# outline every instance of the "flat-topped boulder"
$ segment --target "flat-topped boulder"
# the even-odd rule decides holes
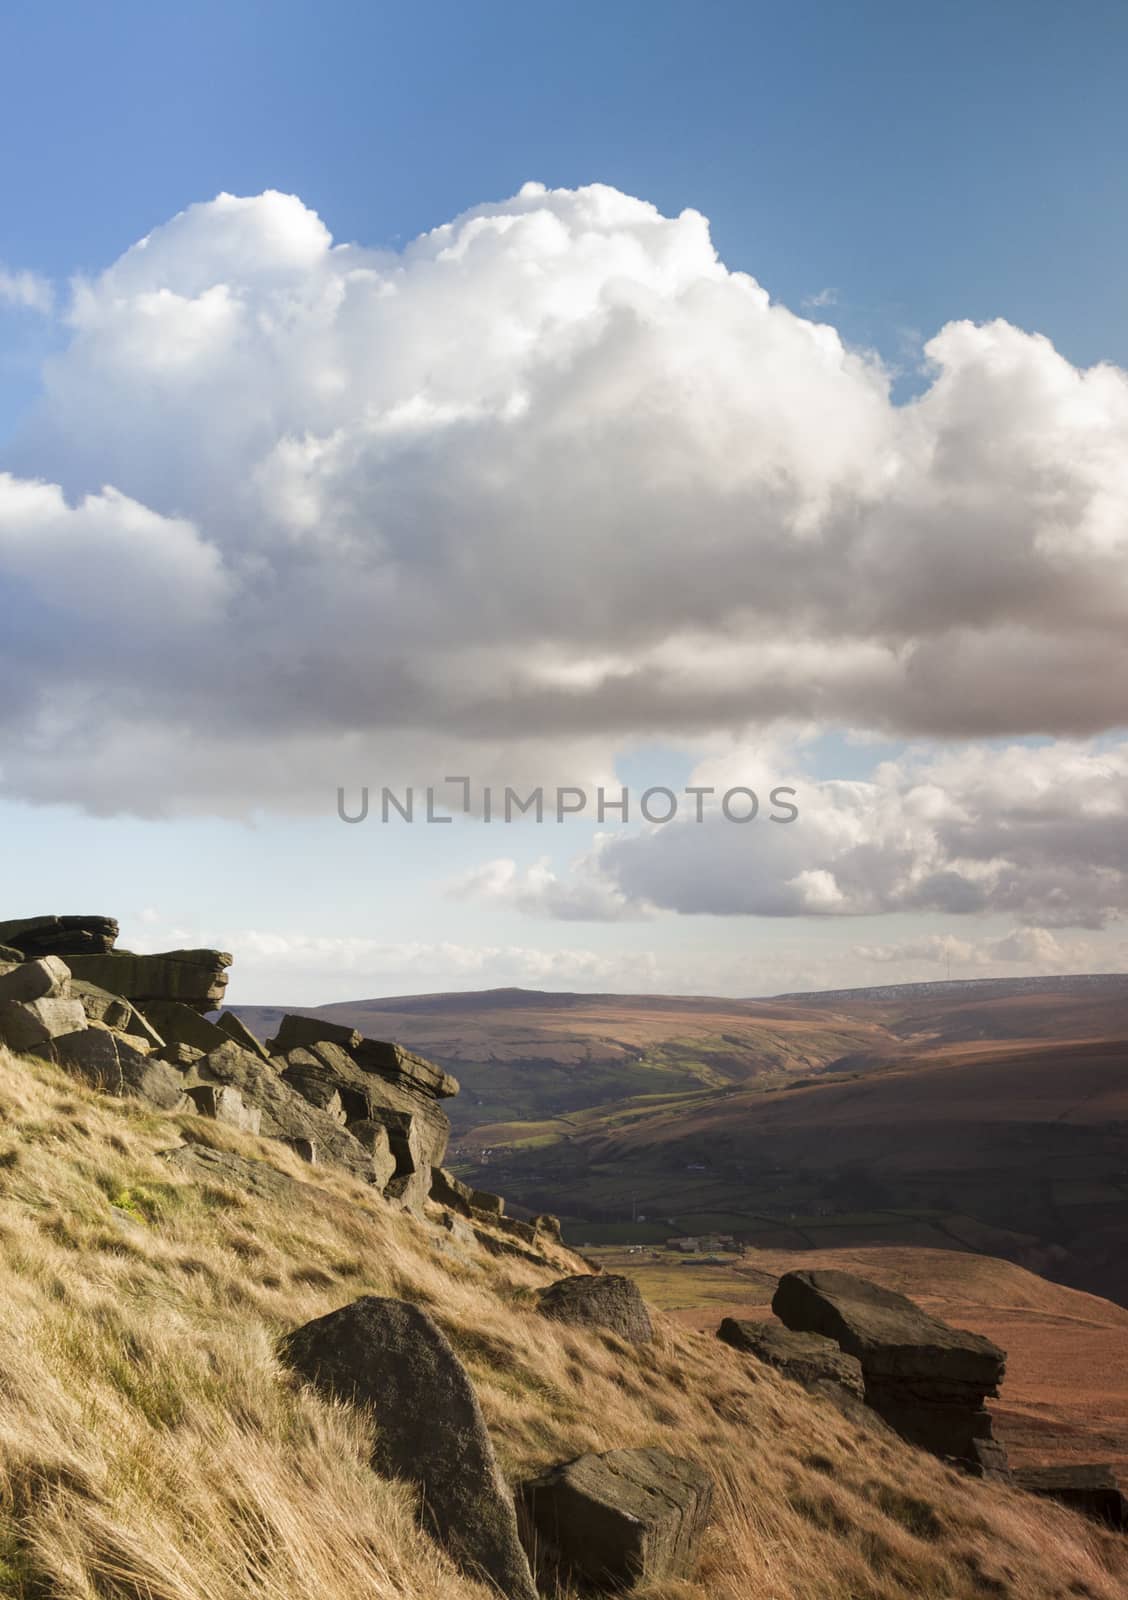
[[[631,1343],[645,1343],[653,1338],[653,1328],[648,1310],[636,1283],[625,1276],[609,1274],[590,1276],[581,1274],[559,1280],[541,1291],[538,1298],[538,1309],[548,1318],[592,1329],[608,1331]]]
[[[231,954],[209,949],[188,949],[149,954],[141,954],[115,949],[105,953],[67,957],[73,976],[97,985],[113,994],[122,996],[144,1007],[147,1002],[167,1000],[178,1001],[201,1012],[219,1009],[227,984],[227,970],[232,962]]]
[[[842,1349],[860,1360],[867,1377],[917,1379],[942,1393],[949,1385],[956,1390],[975,1389],[982,1395],[995,1393],[1005,1371],[1005,1352],[983,1336],[953,1328],[922,1309],[907,1297],[855,1275],[834,1269],[789,1272],[779,1281],[771,1308],[786,1326],[797,1331],[818,1333],[835,1340]]]
[[[266,1047],[272,1056],[286,1055],[292,1050],[305,1046],[311,1046],[324,1041],[333,1043],[348,1051],[361,1042],[362,1035],[352,1027],[327,1021],[300,1013],[290,1013],[283,1016],[274,1037],[266,1041]]]
[[[119,924],[115,919],[99,916],[49,916],[0,921],[0,945],[19,951],[25,960],[51,954],[63,957],[102,953],[112,949],[119,932]]]
[[[780,1279],[772,1303],[773,1312],[791,1330],[825,1335],[862,1363],[866,1402],[906,1440],[979,1474],[1007,1472],[1004,1448],[993,1438],[991,1419],[982,1402],[997,1392],[1005,1372],[1005,1352],[982,1336],[949,1326],[900,1294],[844,1271],[822,1269],[789,1273]]]
[[[1119,1531],[1128,1531],[1128,1475],[1107,1464],[1063,1464],[1015,1469],[1013,1476],[1016,1486],[1030,1493],[1055,1500]]]
[[[620,1449],[601,1454],[590,1453],[555,1467],[522,1485],[520,1493],[527,1543],[535,1551],[540,1569],[556,1567],[563,1577],[599,1591],[620,1591],[641,1584],[692,1576],[712,1505],[713,1484],[709,1474],[692,1462],[658,1449]]]
[[[828,1382],[837,1383],[861,1399],[864,1394],[864,1380],[860,1361],[840,1348],[834,1340],[821,1334],[793,1331],[777,1321],[758,1321],[724,1318],[716,1334],[721,1341],[775,1368],[788,1378],[808,1388]]]

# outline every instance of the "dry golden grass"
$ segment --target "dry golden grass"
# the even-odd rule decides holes
[[[649,1587],[644,1600],[955,1600],[987,1596],[1120,1598],[1128,1591],[1128,1545],[1059,1509],[959,1477],[934,1461],[867,1431],[716,1341],[660,1320],[656,1343],[643,1351],[541,1320],[532,1308],[535,1288],[554,1274],[474,1248],[444,1255],[441,1230],[401,1215],[345,1176],[303,1166],[282,1148],[190,1118],[173,1121],[85,1092],[52,1069],[0,1056],[0,1593],[38,1600],[485,1600],[415,1526],[410,1492],[368,1471],[371,1420],[317,1398],[277,1364],[278,1334],[364,1293],[393,1294],[427,1305],[470,1367],[505,1470],[513,1477],[587,1449],[652,1444],[698,1458],[719,1480],[718,1510],[696,1581]],[[185,1136],[267,1160],[302,1186],[276,1202],[182,1175],[159,1156]]]

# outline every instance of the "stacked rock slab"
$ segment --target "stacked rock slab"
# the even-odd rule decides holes
[[[589,1454],[558,1466],[522,1485],[521,1500],[527,1540],[536,1551],[541,1567],[557,1566],[564,1576],[601,1592],[625,1590],[641,1583],[689,1577],[696,1566],[701,1539],[709,1518],[713,1487],[708,1474],[694,1463],[654,1448]]]
[[[18,950],[22,959],[28,960],[47,955],[55,955],[64,957],[103,953],[113,948],[120,928],[115,919],[97,916],[42,916],[0,922],[0,945]]]
[[[717,1338],[738,1350],[751,1354],[803,1387],[821,1389],[824,1384],[835,1383],[862,1400],[864,1394],[864,1380],[860,1361],[840,1348],[834,1340],[821,1334],[793,1331],[777,1321],[753,1321],[725,1318],[718,1329]]]
[[[983,1401],[996,1393],[1005,1371],[1005,1353],[984,1337],[952,1328],[899,1294],[840,1270],[788,1272],[778,1283],[771,1309],[789,1329],[828,1336],[862,1364],[866,1401],[903,1439],[979,1475],[1007,1473],[1005,1448],[993,1438],[991,1417]]]
[[[231,954],[205,949],[185,949],[152,954],[141,954],[114,949],[99,954],[67,957],[73,975],[145,1007],[148,1002],[177,1001],[204,1013],[217,1009],[222,1003],[232,958]]]
[[[386,1141],[394,1165],[383,1189],[387,1197],[419,1213],[431,1192],[434,1170],[442,1167],[450,1134],[450,1123],[438,1101],[459,1092],[457,1080],[420,1056],[387,1042],[367,1039],[352,1028],[301,1014],[287,1014],[266,1046],[284,1082],[308,1101],[340,1120],[346,1130],[369,1148]]]

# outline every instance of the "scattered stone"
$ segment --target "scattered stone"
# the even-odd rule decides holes
[[[520,1492],[528,1543],[571,1578],[601,1589],[623,1590],[641,1583],[692,1576],[711,1509],[713,1486],[709,1475],[694,1463],[654,1448],[590,1454],[560,1465],[523,1485]]]
[[[826,1335],[862,1363],[866,1402],[904,1439],[943,1458],[950,1459],[978,1476],[1006,1473],[1006,1451],[993,1437],[991,1418],[983,1403],[987,1396],[997,1394],[1005,1369],[1005,1353],[984,1337],[952,1328],[901,1295],[846,1272],[821,1270],[787,1273],[779,1282],[771,1307],[790,1329]]]
[[[282,1019],[276,1035],[265,1043],[270,1056],[282,1056],[297,1048],[314,1045],[324,1041],[336,1044],[347,1050],[352,1049],[361,1042],[362,1036],[357,1030],[346,1026],[299,1014],[285,1014]]]
[[[257,1054],[264,1060],[270,1059],[266,1046],[258,1039],[237,1014],[231,1011],[224,1011],[218,1018],[215,1025],[244,1048]]]
[[[9,965],[13,965],[21,963],[25,958],[22,952],[12,947],[0,944],[0,964]]]
[[[841,1350],[834,1340],[819,1334],[792,1331],[778,1322],[755,1321],[724,1318],[716,1335],[721,1341],[774,1367],[787,1377],[809,1389],[818,1383],[831,1382],[841,1385],[860,1399],[865,1395],[861,1361]]]
[[[366,1297],[297,1329],[282,1344],[283,1359],[329,1395],[371,1407],[377,1426],[373,1466],[382,1474],[410,1482],[418,1488],[424,1524],[465,1570],[490,1582],[509,1600],[538,1600],[518,1533],[512,1496],[500,1472],[478,1402],[462,1364],[439,1327],[422,1308],[392,1299]]]
[[[16,1002],[26,1003],[42,999],[70,997],[70,970],[58,957],[49,955],[0,968],[0,1004]]]
[[[605,1274],[597,1277],[582,1275],[566,1277],[542,1290],[539,1296],[539,1309],[546,1317],[594,1329],[607,1330],[632,1343],[645,1343],[653,1338],[653,1328],[648,1310],[636,1283],[621,1275]]]
[[[562,1242],[562,1228],[559,1218],[550,1214],[541,1214],[534,1218],[533,1226],[537,1233],[544,1235],[549,1239],[558,1242]]]
[[[58,1065],[96,1089],[119,1096],[134,1094],[156,1109],[168,1112],[179,1112],[190,1108],[181,1075],[165,1062],[139,1052],[113,1032],[100,1028],[85,1028],[81,1031],[58,1036],[37,1048],[35,1054]]]
[[[0,944],[16,949],[24,960],[46,955],[65,956],[105,953],[112,948],[119,932],[119,925],[115,919],[95,916],[42,916],[0,922]]]
[[[1065,1465],[1017,1468],[1012,1475],[1016,1486],[1030,1493],[1053,1499],[1093,1519],[1119,1531],[1128,1531],[1128,1494],[1116,1468],[1106,1464]]]
[[[473,1210],[487,1217],[500,1217],[504,1214],[505,1206],[504,1197],[485,1191],[474,1189],[471,1193],[470,1202]]]
[[[34,1052],[55,1037],[86,1029],[87,1024],[85,1012],[80,1000],[65,997],[38,999],[26,1002],[0,1002],[0,1042],[16,1052]]]
[[[73,975],[145,1006],[152,1001],[177,1000],[201,1012],[217,1010],[222,1001],[232,957],[227,953],[204,949],[171,951],[157,954],[139,954],[114,949],[102,954],[81,955],[68,960]]]
[[[316,1164],[318,1159],[317,1143],[312,1139],[297,1137],[283,1140],[302,1160],[311,1165]]]
[[[191,1046],[205,1054],[225,1043],[229,1036],[193,1007],[176,1000],[152,1000],[145,1005],[145,1016],[167,1045],[184,1044]]]
[[[449,1207],[465,1216],[469,1216],[472,1208],[473,1189],[459,1180],[445,1168],[431,1167],[430,1198],[438,1204]]]
[[[200,1084],[188,1088],[187,1093],[198,1114],[236,1128],[240,1131],[256,1135],[261,1132],[262,1111],[258,1108],[245,1105],[239,1090],[233,1086],[216,1084]]]
[[[520,1239],[526,1243],[531,1244],[542,1242],[534,1226],[519,1219],[505,1216],[491,1216],[486,1219],[494,1227],[512,1237]]]

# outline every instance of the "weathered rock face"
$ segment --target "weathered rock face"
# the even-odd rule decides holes
[[[367,1297],[302,1327],[283,1341],[282,1356],[293,1368],[330,1395],[371,1407],[377,1426],[374,1466],[379,1473],[410,1482],[419,1489],[421,1516],[435,1537],[468,1572],[484,1577],[511,1600],[536,1600],[536,1592],[518,1533],[512,1497],[498,1467],[481,1411],[467,1374],[443,1333],[423,1309],[397,1300]]]
[[[269,1060],[269,1053],[264,1045],[251,1031],[236,1014],[230,1011],[225,1011],[217,1018],[216,1026],[244,1048],[258,1055],[264,1060]]]
[[[115,949],[103,954],[77,956],[67,959],[73,975],[136,1002],[144,1008],[147,1002],[167,1000],[179,1001],[201,1012],[218,1009],[223,999],[232,958],[229,954],[212,950],[182,950],[145,955]]]
[[[211,1022],[204,1013],[219,1007],[232,957],[213,950],[182,950],[144,956],[113,948],[118,924],[106,918],[43,917],[5,923],[9,961],[0,946],[0,1042],[19,1053],[40,1052],[107,1092],[141,1094],[150,1104],[177,1111],[191,1108],[246,1131],[282,1140],[309,1159],[336,1164],[380,1188],[388,1199],[421,1214],[449,1141],[450,1122],[437,1101],[458,1091],[457,1081],[421,1057],[390,1043],[366,1039],[353,1029],[294,1014],[283,1017],[271,1054],[232,1011]],[[143,1072],[136,1059],[152,1053],[151,1071]],[[79,1043],[85,1031],[102,1036]]]
[[[653,1328],[648,1311],[637,1285],[630,1279],[618,1275],[604,1274],[597,1276],[578,1275],[562,1279],[542,1290],[539,1296],[539,1310],[547,1317],[589,1328],[609,1331],[632,1343],[643,1343],[653,1339]]]
[[[261,1133],[266,1137],[312,1141],[323,1158],[343,1167],[367,1183],[376,1180],[371,1156],[337,1121],[293,1090],[270,1065],[226,1037],[223,1044],[200,1059],[190,1070],[191,1078],[199,1083],[224,1084],[237,1088],[246,1106],[257,1108],[261,1114]]]
[[[80,1000],[67,997],[47,997],[33,1000],[0,1002],[0,1042],[15,1052],[31,1052],[55,1037],[86,1029],[87,1018]]]
[[[540,1566],[559,1566],[565,1576],[603,1590],[627,1589],[639,1583],[689,1577],[694,1570],[711,1506],[713,1486],[708,1474],[692,1462],[653,1449],[612,1451],[602,1455],[589,1454],[558,1466],[522,1486],[520,1495],[527,1542],[536,1546]]]
[[[65,997],[70,995],[71,970],[55,955],[28,960],[16,965],[0,964],[0,1004],[35,1001],[39,999]]]
[[[151,1000],[146,1002],[144,1015],[167,1045],[187,1044],[205,1053],[225,1043],[229,1036],[194,1008],[179,1001],[169,1000]]]
[[[441,1166],[451,1131],[449,1120],[438,1104],[422,1070],[413,1079],[395,1063],[402,1059],[428,1069],[430,1064],[390,1046],[366,1051],[367,1067],[356,1058],[376,1041],[364,1040],[352,1051],[340,1039],[361,1037],[337,1027],[338,1038],[310,1040],[309,1034],[327,1026],[307,1017],[285,1017],[269,1047],[276,1052],[272,1060],[289,1086],[328,1114],[343,1118],[346,1128],[384,1126],[395,1167],[384,1189],[387,1197],[419,1213],[430,1192],[432,1168]],[[373,1063],[382,1060],[392,1063],[390,1078],[382,1076]],[[437,1069],[430,1069],[443,1083],[445,1092],[458,1085]],[[279,1043],[291,1043],[284,1056],[277,1054]],[[296,1038],[308,1041],[293,1045]]]
[[[187,1143],[162,1153],[169,1165],[194,1179],[228,1184],[237,1191],[246,1191],[266,1199],[292,1198],[301,1194],[301,1184],[268,1163],[240,1156],[235,1153]]]
[[[0,945],[17,949],[25,960],[45,955],[55,955],[64,957],[101,953],[112,949],[119,931],[119,925],[114,919],[96,916],[43,916],[0,922]]]
[[[1030,1493],[1053,1499],[1118,1531],[1128,1531],[1128,1490],[1118,1471],[1105,1463],[1020,1468],[1015,1470],[1013,1476],[1016,1486]]]
[[[860,1360],[842,1350],[835,1341],[820,1334],[791,1331],[778,1322],[753,1321],[724,1318],[716,1334],[720,1340],[776,1368],[785,1376],[807,1388],[827,1382],[837,1383],[861,1399],[864,1394],[864,1382]]]
[[[951,1459],[974,1473],[1006,1473],[1005,1449],[993,1438],[991,1419],[982,1402],[996,1393],[1005,1371],[1005,1353],[986,1338],[953,1328],[922,1310],[906,1297],[845,1272],[821,1270],[788,1273],[780,1280],[771,1307],[789,1329],[826,1335],[862,1363],[866,1402],[907,1441],[942,1457]]]
[[[116,1095],[135,1094],[157,1110],[178,1112],[189,1108],[182,1076],[171,1066],[137,1050],[121,1037],[106,1029],[92,1027],[56,1037],[31,1052],[51,1061],[95,1088]]]
[[[255,1135],[260,1134],[262,1115],[260,1108],[245,1105],[239,1090],[231,1085],[201,1084],[189,1088],[187,1093],[197,1113]]]
[[[431,1167],[430,1198],[438,1204],[446,1206],[466,1217],[471,1215],[473,1190],[445,1169],[440,1167]]]

